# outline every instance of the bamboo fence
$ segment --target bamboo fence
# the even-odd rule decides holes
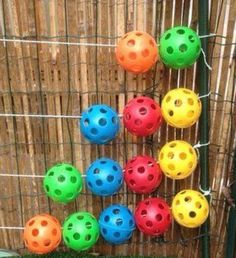
[[[158,62],[152,70],[142,75],[134,75],[124,72],[117,64],[114,53],[114,47],[102,47],[98,44],[108,44],[115,45],[120,37],[127,31],[136,30],[146,31],[158,39],[165,29],[175,25],[186,25],[198,30],[198,0],[165,0],[161,1],[107,0],[0,0],[0,38],[48,41],[52,41],[56,44],[40,44],[13,42],[0,42],[0,113],[78,115],[91,104],[98,103],[108,104],[121,113],[127,101],[135,96],[144,94],[153,98],[159,103],[168,90],[178,87],[186,87],[198,92],[198,77],[201,76],[196,66],[181,71],[168,69]],[[198,124],[183,130],[171,128],[164,123],[159,131],[150,138],[137,138],[128,133],[123,126],[115,140],[104,146],[91,145],[82,137],[78,125],[78,119],[60,118],[6,117],[0,116],[0,174],[43,175],[48,168],[58,162],[67,162],[73,164],[84,173],[89,164],[98,157],[105,156],[115,159],[123,166],[132,156],[139,154],[151,155],[155,158],[161,146],[172,139],[183,139],[195,145],[199,140]],[[226,226],[230,204],[227,200],[227,190],[232,177],[233,150],[236,144],[235,129],[236,99],[235,80],[236,72],[235,57],[236,27],[236,0],[211,0],[209,11],[209,31],[219,36],[209,38],[209,63],[213,70],[208,72],[211,92],[210,99],[210,146],[209,144],[211,199],[210,232],[212,257],[223,257],[226,237]],[[146,197],[142,195],[136,195],[129,191],[125,185],[118,194],[112,197],[104,198],[93,196],[85,187],[81,195],[74,202],[67,205],[60,205],[48,200],[42,188],[42,178],[12,177],[1,176],[0,181],[0,226],[24,227],[25,222],[34,215],[47,212],[51,213],[62,222],[66,216],[78,210],[86,210],[98,217],[102,209],[112,203],[122,203],[134,210],[138,201]],[[137,231],[129,243],[118,246],[112,246],[104,242],[101,238],[91,251],[98,254],[117,255],[129,254],[160,255],[174,255],[180,257],[200,257],[200,230],[183,228],[174,223],[164,239],[155,239],[145,236]],[[170,204],[175,193],[184,188],[199,189],[199,165],[195,172],[185,180],[175,181],[165,178],[160,187],[152,196],[161,195]],[[2,228],[0,232],[0,247],[17,250],[22,253],[27,252],[23,243],[21,230]],[[81,46],[60,44],[55,42],[66,42],[81,43]],[[97,46],[85,46],[85,43],[95,43]]]

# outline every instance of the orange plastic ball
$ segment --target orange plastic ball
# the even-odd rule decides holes
[[[116,50],[116,57],[119,63],[124,69],[128,71],[136,74],[143,73],[147,71],[154,65],[158,58],[158,50],[157,45],[153,37],[146,32],[136,31],[131,31],[124,35],[118,43]]]
[[[61,241],[61,226],[58,220],[54,217],[48,214],[40,214],[42,215],[37,215],[30,219],[26,224],[23,235],[24,241],[27,248],[32,252],[38,254],[43,254],[48,253],[52,251],[57,248]]]

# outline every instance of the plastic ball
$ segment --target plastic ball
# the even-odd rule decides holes
[[[83,251],[88,249],[92,247],[97,241],[99,237],[99,226],[97,221],[95,217],[91,214],[87,212],[79,212],[72,214],[65,219],[63,226],[63,239],[67,247],[68,247],[76,251]]]
[[[156,188],[160,185],[162,178],[162,173],[159,166],[154,159],[148,156],[144,156],[140,155],[140,156],[135,157],[129,161],[128,162],[125,167],[124,178],[126,183],[131,190],[137,193],[143,194],[146,193],[150,193],[156,190]]]
[[[192,126],[199,119],[201,112],[202,107],[201,106],[201,102],[196,94],[192,91],[188,89],[182,88],[177,88],[179,89],[174,89],[168,92],[163,99],[162,102],[161,106],[162,114],[167,123],[172,126],[178,128],[186,128]]]
[[[61,241],[61,226],[58,220],[54,217],[48,214],[41,214],[33,217],[26,223],[23,234],[24,242],[27,248],[32,252],[38,254],[45,254],[55,250],[60,243]]]
[[[194,228],[198,227],[203,224],[206,220],[208,216],[209,212],[209,205],[207,200],[204,196],[204,195],[199,192],[194,190],[186,189],[187,190],[183,190],[176,195],[173,200],[172,205],[172,213],[175,220],[181,225],[190,228]]]
[[[102,105],[93,105],[86,110],[82,113],[82,117],[80,121],[80,127],[81,131],[85,138],[89,140],[91,143],[100,144],[105,144],[114,139],[118,132],[120,127],[120,123],[118,115],[112,108],[106,105],[100,104]]]
[[[129,101],[127,105],[125,107],[123,113],[123,119],[124,125],[130,133],[131,133],[138,136],[147,136],[153,134],[160,126],[162,119],[161,110],[158,104],[152,99],[148,97],[142,96],[133,99]]]
[[[100,215],[99,219],[100,231],[104,239],[108,242],[112,244],[121,244],[125,242],[131,238],[132,234],[135,229],[135,223],[134,218],[132,213],[126,206],[118,204],[114,204],[104,209]]]
[[[92,193],[101,196],[110,196],[118,192],[123,182],[123,173],[121,168],[119,164],[115,161],[111,159],[107,158],[101,158],[96,160],[91,164],[87,170],[86,175],[86,180],[87,186]]]
[[[174,179],[182,179],[188,177],[195,169],[197,165],[197,154],[194,148],[188,143],[184,141],[179,140],[175,140],[167,143],[162,147],[159,154],[159,158],[158,158],[161,169],[167,177]]]
[[[117,60],[120,65],[126,70],[133,73],[137,74],[139,73],[143,73],[149,70],[156,62],[158,58],[158,49],[155,41],[153,37],[146,32],[136,31],[131,31],[124,35],[118,43],[115,51]]]
[[[81,174],[76,168],[69,164],[63,163],[62,164],[58,164],[49,169],[46,174],[44,178],[43,185],[46,195],[56,202],[65,203],[67,203],[74,200],[80,193],[82,189],[82,183],[83,185]]]
[[[186,68],[194,64],[198,58],[201,52],[201,42],[199,37],[194,30],[190,28],[182,26],[177,26],[170,29],[164,32],[165,33],[161,36],[159,49],[160,53],[160,57],[163,63],[169,67],[176,69],[181,69]]]
[[[171,224],[172,220],[169,206],[163,199],[159,198],[147,198],[139,203],[137,206],[135,213],[135,218],[136,224],[140,231],[144,233],[145,234],[152,236],[157,236],[161,235],[165,232],[167,231]]]

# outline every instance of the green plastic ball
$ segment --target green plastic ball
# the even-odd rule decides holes
[[[88,249],[92,247],[97,241],[99,237],[100,232],[99,231],[99,225],[95,217],[91,214],[87,212],[77,212],[67,217],[64,222],[63,227],[63,239],[67,247],[68,247],[76,251],[83,251]]]
[[[54,200],[55,202],[66,203],[67,203],[74,200],[80,193],[82,189],[82,179],[81,174],[76,168],[69,164],[63,163],[62,164],[58,164],[49,169],[44,177],[43,186],[47,196]]]
[[[177,26],[168,30],[161,36],[160,43],[159,51],[160,53],[160,57],[164,64],[172,68],[177,69],[181,69],[186,68],[194,64],[201,52],[201,42],[199,37],[196,32],[189,28],[184,26]]]

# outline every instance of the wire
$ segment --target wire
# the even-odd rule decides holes
[[[14,39],[0,38],[0,42],[5,42],[22,43],[40,44],[44,44],[61,45],[79,46],[83,46],[100,47],[116,47],[116,45],[112,44],[93,43],[83,42],[70,42],[54,41],[32,40],[18,39]]]

